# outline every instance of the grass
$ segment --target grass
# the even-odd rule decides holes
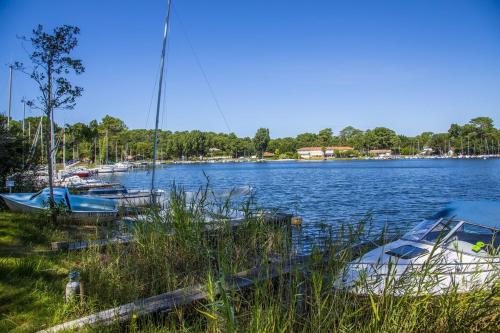
[[[17,332],[31,332],[48,325],[57,323],[60,318],[67,318],[64,302],[64,290],[69,270],[79,264],[80,254],[54,253],[49,251],[49,243],[55,241],[78,239],[89,239],[102,237],[110,231],[106,228],[67,226],[50,227],[42,217],[4,212],[0,212],[0,332],[12,331]]]
[[[324,229],[321,239],[322,248],[336,254],[325,257],[314,247],[307,263],[307,269],[259,283],[249,290],[239,291],[232,290],[225,285],[224,277],[257,265],[267,267],[270,258],[286,258],[290,254],[291,246],[288,229],[264,223],[261,217],[248,217],[242,225],[235,229],[223,217],[215,221],[211,232],[205,230],[204,217],[210,204],[204,201],[204,195],[198,202],[188,202],[181,192],[176,191],[171,196],[169,213],[163,216],[153,209],[148,213],[147,222],[134,224],[132,231],[137,241],[125,246],[121,245],[109,246],[102,250],[94,248],[74,253],[50,253],[46,251],[48,242],[68,238],[97,237],[106,232],[97,227],[93,230],[77,229],[80,234],[75,236],[75,228],[48,227],[41,221],[19,215],[0,213],[0,254],[0,331],[33,331],[140,298],[154,295],[199,283],[205,284],[209,292],[209,298],[190,307],[179,308],[172,313],[132,319],[129,323],[107,327],[87,328],[83,331],[178,332],[350,332],[495,332],[500,330],[500,297],[498,286],[461,295],[453,290],[441,296],[394,296],[390,294],[358,296],[332,288],[333,282],[341,276],[342,269],[356,254],[348,246],[358,241],[363,232],[364,222],[356,227],[335,231]],[[67,305],[63,301],[67,273],[73,268],[79,269],[84,289],[84,303]],[[219,215],[223,216],[229,202],[219,203]]]

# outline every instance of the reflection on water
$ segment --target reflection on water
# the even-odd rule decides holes
[[[174,182],[188,190],[195,190],[206,184],[208,177],[212,186],[220,189],[249,185],[255,189],[257,202],[262,206],[281,208],[286,211],[302,216],[304,220],[304,230],[309,230],[309,236],[314,235],[320,224],[338,226],[343,223],[354,223],[370,212],[373,220],[372,231],[378,231],[386,225],[389,231],[404,232],[427,216],[432,215],[448,201],[460,199],[487,199],[500,200],[500,159],[489,160],[417,160],[282,162],[170,165],[158,169],[158,188],[170,188]],[[106,176],[106,179],[120,182],[129,187],[150,187],[150,173],[141,169],[121,174]]]

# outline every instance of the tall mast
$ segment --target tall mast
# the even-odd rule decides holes
[[[108,164],[108,130],[106,129],[105,141],[106,143],[106,155],[105,164]]]
[[[13,69],[12,65],[9,65],[9,90],[8,107],[8,111],[7,124],[8,129],[10,125],[10,124],[12,100],[12,69]]]
[[[63,157],[63,170],[67,169],[66,168],[66,159],[65,154],[66,146],[65,131],[65,127],[63,127],[63,149],[62,153]]]
[[[22,103],[23,101],[23,113],[22,130],[23,136],[24,138],[25,130],[25,112],[26,102],[24,98],[23,97]]]
[[[155,130],[154,134],[153,157],[152,171],[151,190],[152,195],[154,190],[155,184],[157,151],[158,137],[158,133],[159,117],[161,101],[161,95],[163,82],[163,78],[165,58],[167,39],[169,27],[170,12],[171,6],[171,0],[167,0],[167,11],[164,26],[164,34],[162,47],[162,51],[160,61],[160,75],[158,89],[157,108],[156,113]],[[153,198],[154,201],[154,195]]]

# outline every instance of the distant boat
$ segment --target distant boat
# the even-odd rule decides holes
[[[54,188],[54,198],[56,205],[62,205],[66,210],[67,214],[59,214],[57,218],[64,221],[85,222],[96,222],[97,219],[100,222],[107,222],[115,219],[118,213],[117,202],[113,200],[86,196],[75,195],[71,195],[67,188]],[[48,202],[50,196],[48,187],[36,193],[27,193],[5,194],[0,195],[3,199],[10,210],[16,212],[25,213],[40,214],[49,209]]]
[[[94,170],[98,172],[100,174],[108,173],[127,172],[130,166],[131,165],[119,162],[118,163],[109,165],[102,165]]]
[[[113,164],[113,172],[127,172],[130,166],[131,165],[124,163],[120,162]]]
[[[109,173],[113,173],[114,166],[112,165],[101,165],[101,166],[95,169],[99,174]]]
[[[423,221],[400,239],[372,250],[348,264],[342,278],[335,282],[335,286],[359,294],[374,294],[391,293],[395,294],[416,293],[442,294],[454,287],[459,293],[494,285],[500,277],[500,201],[464,201],[452,203],[431,218]]]
[[[86,168],[84,168],[80,167],[80,168],[67,167],[61,171],[59,171],[58,175],[58,179],[62,179],[67,178],[73,176],[77,176],[81,178],[86,178],[92,176],[95,172],[92,171]]]
[[[96,188],[103,188],[116,186],[119,184],[115,183],[106,182],[102,180],[93,178],[82,178],[79,176],[74,175],[69,177],[63,178],[57,181],[55,185],[62,187],[68,187],[72,189],[81,190],[86,190]]]

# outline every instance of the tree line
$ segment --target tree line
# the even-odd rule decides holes
[[[204,132],[199,130],[185,131],[159,131],[158,154],[159,159],[203,159],[208,157],[225,156],[235,158],[261,155],[265,152],[274,153],[276,157],[289,158],[297,158],[297,148],[306,147],[350,146],[354,148],[348,155],[364,155],[375,149],[391,149],[394,154],[409,155],[417,154],[425,148],[432,148],[432,154],[445,154],[451,151],[456,154],[472,155],[487,154],[498,154],[500,147],[500,130],[495,128],[493,120],[488,117],[478,117],[463,125],[452,124],[447,132],[443,133],[424,132],[414,137],[398,134],[389,128],[379,127],[365,131],[348,126],[335,134],[329,127],[316,133],[302,133],[294,137],[275,138],[271,139],[269,129],[265,128],[258,129],[254,137],[239,137],[233,133]],[[117,162],[132,157],[139,159],[152,159],[154,130],[138,129],[129,129],[121,119],[107,115],[99,121],[94,120],[86,124],[81,122],[55,126],[58,160],[62,158],[62,145],[65,144],[66,160],[89,160],[95,163]],[[49,124],[46,116],[41,118],[29,117],[25,119],[24,137],[32,142],[40,123],[47,128]],[[16,133],[22,136],[22,121],[11,121],[11,126]],[[38,140],[36,151],[44,158],[43,138]]]

